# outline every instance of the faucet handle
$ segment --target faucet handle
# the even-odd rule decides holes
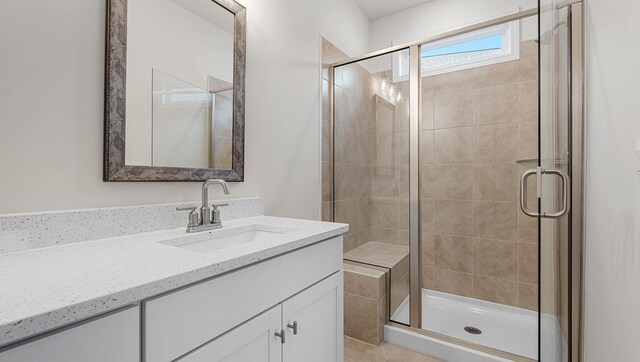
[[[212,223],[217,224],[221,224],[220,214],[220,210],[217,208],[222,207],[229,206],[228,202],[223,204],[213,204],[212,207],[213,207],[212,214]]]
[[[219,207],[225,207],[230,205],[227,203],[223,203],[221,204],[212,204],[213,209],[215,210]]]
[[[196,213],[197,207],[193,206],[188,206],[186,207],[178,207],[177,206],[176,211],[190,211],[189,216],[189,222],[188,227],[194,227],[200,225],[199,216],[197,212]]]
[[[198,209],[197,208],[196,206],[186,206],[184,207],[178,207],[177,206],[176,211],[189,211],[194,212]]]

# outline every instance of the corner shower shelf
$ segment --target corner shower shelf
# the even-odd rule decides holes
[[[535,163],[537,164],[539,160],[537,158],[535,159],[524,159],[516,160],[516,163],[519,164],[526,164]]]

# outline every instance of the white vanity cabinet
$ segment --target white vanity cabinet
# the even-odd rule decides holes
[[[44,337],[29,340],[0,352],[0,362],[85,362],[161,362],[168,361],[195,362],[200,361],[277,362],[327,362],[343,360],[343,346],[342,237],[336,237],[287,252],[265,260],[256,260],[223,274],[164,294],[140,301],[138,306],[132,307],[55,331]]]
[[[78,361],[107,362],[136,362],[140,360],[140,320],[139,307],[136,306],[82,323],[50,334],[17,346],[0,353],[0,362],[74,362]]]
[[[214,361],[237,362],[266,362],[299,361],[315,362],[341,361],[343,352],[341,323],[342,315],[339,311],[341,303],[340,291],[342,283],[342,273],[337,273],[332,276],[239,326],[179,359],[178,362],[209,362]]]
[[[216,339],[226,339],[238,347],[227,352],[233,355],[257,351],[261,346],[271,351],[277,343],[281,344],[284,361],[339,361],[342,357],[342,255],[342,236],[321,242],[232,272],[195,285],[142,302],[143,324],[143,358],[145,362],[157,362],[172,361],[183,357],[185,361],[198,361],[199,356],[204,354],[207,361],[216,361],[216,355],[208,355],[207,351],[220,352],[214,346],[226,344]],[[272,320],[274,307],[282,313],[280,328],[285,334],[285,344],[277,337],[264,316],[265,312]],[[286,325],[298,321],[298,335]],[[249,330],[253,321],[258,325],[257,330]],[[263,340],[264,332],[270,332],[271,338]],[[269,351],[264,357],[273,357]],[[263,341],[253,341],[252,336]]]

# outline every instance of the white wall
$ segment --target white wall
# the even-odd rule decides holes
[[[636,0],[587,0],[587,16],[588,98],[587,177],[586,197],[587,205],[586,228],[585,313],[584,351],[585,362],[615,361],[637,361],[640,357],[640,231],[640,174],[635,171],[635,150],[636,140],[640,139],[640,43],[638,39],[640,35],[640,3]]]
[[[102,183],[102,175],[105,0],[62,0],[54,2],[2,0],[0,8],[0,213],[188,201],[199,199],[199,183]],[[265,196],[267,214],[307,218],[320,218],[320,34],[350,54],[366,52],[368,45],[368,20],[351,0],[243,0],[248,10],[248,46],[246,104],[246,182],[231,186],[232,197]],[[213,197],[219,197],[220,192],[213,189]]]

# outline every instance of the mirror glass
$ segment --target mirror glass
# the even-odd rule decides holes
[[[195,168],[232,169],[234,34],[234,14],[211,0],[127,0],[126,120],[125,164],[129,166],[149,166]]]

